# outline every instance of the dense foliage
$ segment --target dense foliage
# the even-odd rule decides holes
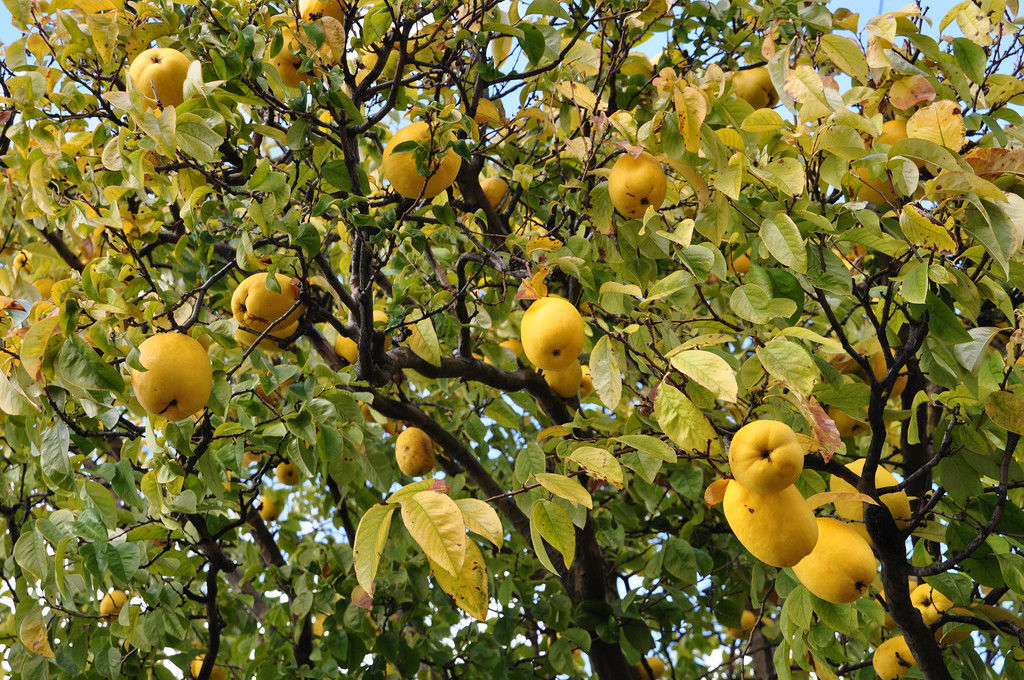
[[[0,666],[14,678],[492,678],[874,677],[873,650],[906,646],[912,678],[1024,678],[1024,523],[1020,434],[1024,433],[1024,257],[1021,17],[1015,1],[966,0],[944,17],[926,17],[914,6],[874,18],[804,0],[714,2],[302,0],[4,0],[22,37],[3,48],[0,213],[0,518]],[[803,467],[795,486],[819,517],[846,518],[873,547],[879,577],[853,602],[836,605],[810,593],[807,573],[765,565],[742,546],[719,505],[734,433],[754,420],[782,421],[796,433]],[[549,293],[569,300],[587,324],[579,370],[557,381],[536,371],[519,342],[525,309]],[[143,340],[184,332],[208,350],[213,387],[183,339],[147,365]],[[140,390],[186,379],[203,406],[190,418],[183,397],[155,409]],[[641,198],[609,172],[622,158],[651,192]],[[147,76],[137,55],[154,46],[164,50]],[[918,578],[938,592],[925,603],[910,598]],[[885,499],[909,495],[908,518]]]

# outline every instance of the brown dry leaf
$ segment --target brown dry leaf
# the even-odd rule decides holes
[[[916,75],[903,78],[895,82],[891,87],[889,93],[889,101],[897,108],[904,110],[911,109],[919,104],[934,101],[936,96],[935,89],[927,79],[922,76]]]
[[[626,143],[619,143],[618,145],[634,158],[639,158],[644,151],[644,147],[639,145],[634,145]]]
[[[867,495],[856,492],[850,492],[824,492],[812,495],[806,501],[812,510],[829,503],[833,503],[837,501],[859,501],[875,505],[879,505],[876,501]]]
[[[373,605],[373,598],[362,586],[357,584],[353,589],[351,595],[353,604],[368,611],[372,611]]]
[[[833,420],[828,415],[816,399],[810,397],[799,401],[799,406],[805,419],[811,427],[813,436],[807,438],[815,442],[816,446],[812,449],[808,449],[808,453],[819,453],[827,463],[839,449],[841,445],[841,438]]]
[[[985,179],[993,180],[1004,174],[1013,174],[1024,175],[1024,149],[975,148],[963,157],[971,166],[977,175]]]
[[[922,139],[938,144],[956,152],[962,148],[966,140],[964,123],[961,110],[957,103],[949,100],[941,100],[919,110],[911,116],[907,123],[907,135],[911,138]]]
[[[705,490],[704,499],[707,506],[712,507],[722,502],[724,498],[725,491],[727,486],[732,480],[724,479],[718,479],[711,483]]]

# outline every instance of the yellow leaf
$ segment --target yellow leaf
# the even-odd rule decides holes
[[[598,108],[598,100],[597,96],[588,86],[581,82],[571,81],[559,81],[554,84],[554,89],[565,98],[571,101],[574,105],[587,111],[595,112]]]
[[[695,87],[688,85],[684,86],[677,86],[674,93],[674,102],[680,129],[687,150],[694,153],[699,152],[701,145],[700,130],[708,112],[708,104],[703,92]]]
[[[966,140],[964,123],[959,105],[955,102],[947,100],[941,100],[919,110],[907,121],[907,137],[927,140],[958,152],[963,146]]]
[[[537,436],[537,441],[538,443],[553,436],[563,437],[571,433],[572,428],[566,425],[555,425],[543,429]]]
[[[482,500],[471,498],[457,499],[455,502],[461,512],[467,529],[482,536],[500,549],[503,542],[504,532],[500,518],[492,506]]]
[[[33,607],[21,622],[19,629],[19,636],[21,641],[27,649],[33,653],[49,659],[56,658],[48,640],[46,627],[42,617],[41,610],[37,607]]]
[[[94,13],[118,9],[118,5],[110,0],[74,0],[73,6],[85,13]]]
[[[704,495],[704,500],[707,507],[712,507],[721,503],[724,498],[726,488],[731,480],[725,479],[717,479],[706,488]]]
[[[544,489],[558,497],[583,506],[589,509],[594,508],[590,493],[574,479],[563,475],[546,473],[537,473],[533,476]]]
[[[591,476],[605,481],[620,489],[624,486],[623,472],[619,463],[607,450],[589,446],[585,446],[576,449],[568,456],[568,460],[575,462]]]
[[[732,403],[736,402],[738,394],[737,384],[735,372],[721,356],[712,352],[696,349],[691,349],[680,352],[671,357],[671,365],[683,374],[714,394],[720,400]]]
[[[456,605],[478,620],[485,621],[487,616],[489,599],[488,592],[488,576],[483,556],[478,546],[470,541],[466,545],[464,562],[458,573],[454,575],[450,574],[431,560],[432,574],[439,586],[455,600]]]
[[[423,491],[405,499],[401,506],[402,518],[409,533],[426,555],[442,569],[447,571],[454,576],[459,574],[465,558],[467,541],[466,532],[466,524],[459,506],[447,495],[433,491]]]
[[[546,236],[541,236],[530,240],[526,246],[526,254],[528,258],[532,253],[537,251],[550,252],[554,252],[560,249],[563,244],[560,240]]]
[[[812,510],[829,503],[849,501],[857,501],[877,505],[877,502],[869,496],[855,492],[824,492],[815,494],[806,499],[806,501]]]
[[[938,223],[914,206],[906,205],[901,212],[899,222],[905,237],[911,244],[921,248],[952,252],[956,251],[956,244],[942,224]]]
[[[392,505],[376,504],[369,509],[362,517],[357,528],[353,546],[353,561],[358,582],[371,597],[375,589],[373,583],[386,542],[390,527],[392,516],[396,506]]]

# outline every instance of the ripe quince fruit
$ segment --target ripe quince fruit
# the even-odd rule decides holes
[[[778,102],[778,94],[773,84],[767,67],[762,66],[756,68],[737,71],[732,76],[733,87],[737,95],[748,102],[754,109],[773,108]]]
[[[180,105],[184,100],[184,85],[191,60],[181,52],[172,48],[150,48],[140,53],[129,66],[128,75],[135,87],[142,95],[145,105],[153,110]]]
[[[582,317],[576,307],[563,298],[548,296],[534,301],[524,314],[521,324],[521,339],[524,351],[528,359],[538,368],[553,371],[565,369],[577,360],[583,348],[585,336],[585,327]]]
[[[771,494],[760,494],[745,487],[735,480],[729,480],[724,494],[723,507],[727,521],[737,538],[754,557],[772,566],[781,567],[792,567],[812,551],[818,539],[818,526],[809,506],[795,486],[788,486],[779,492]]]
[[[802,473],[805,450],[794,431],[784,423],[772,420],[758,420],[744,426],[733,436],[729,451],[729,461],[733,475],[738,482],[747,488],[762,494],[775,493],[792,484]]]
[[[381,164],[382,175],[389,181],[396,192],[407,198],[416,199],[422,194],[423,198],[430,199],[443,191],[453,183],[461,166],[461,157],[450,147],[439,161],[442,145],[440,140],[436,138],[432,139],[432,129],[426,122],[418,121],[404,127],[395,133],[384,149]],[[418,173],[413,151],[395,153],[394,148],[407,141],[430,142],[431,152],[428,162],[430,173],[427,177]]]
[[[608,184],[609,195],[616,210],[626,217],[634,219],[642,218],[651,205],[657,210],[663,204],[667,191],[667,180],[661,165],[651,156],[645,152],[635,159],[631,154],[623,154],[614,164],[609,175]]]
[[[212,388],[212,367],[206,349],[196,340],[187,335],[174,332],[154,334],[139,345],[139,361],[146,371],[131,370],[133,389],[139,402],[146,411],[173,421],[185,419],[199,411],[207,404]]]
[[[818,517],[817,521],[818,527],[818,539],[813,550],[793,567],[793,571],[804,586],[819,598],[835,604],[844,604],[856,601],[869,587],[876,577],[878,566],[870,546],[851,526],[840,520],[828,517]]]
[[[423,476],[431,472],[435,466],[436,460],[433,442],[427,433],[417,427],[409,427],[398,434],[395,444],[395,456],[399,469],[407,476],[412,477]]]

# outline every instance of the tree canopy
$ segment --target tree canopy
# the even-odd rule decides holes
[[[3,48],[0,183],[0,668],[12,678],[525,680],[529,678],[1024,678],[1024,471],[1019,443],[1024,429],[1024,120],[1024,43],[1016,0],[966,0],[941,17],[913,5],[875,17],[812,0],[646,1],[146,0],[5,0],[20,38]]]

